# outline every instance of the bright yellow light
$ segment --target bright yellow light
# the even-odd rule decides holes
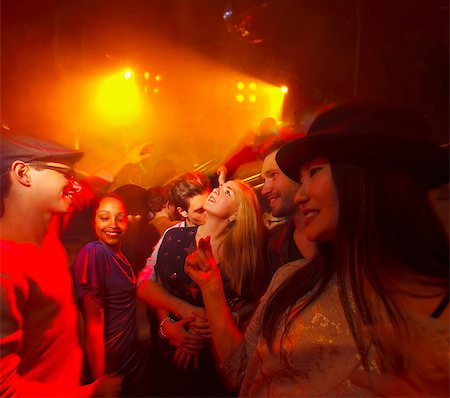
[[[281,116],[285,94],[280,90],[280,86],[272,86],[263,82],[258,82],[258,97],[256,109],[264,109],[264,113],[265,117],[270,116],[278,120]]]
[[[256,96],[255,94],[251,94],[250,96],[249,94],[249,102],[253,102],[252,103],[256,102]]]
[[[249,88],[252,90],[256,90],[256,84],[255,82],[251,82],[250,84],[249,82]]]
[[[127,80],[131,78],[132,76],[132,72],[131,70],[127,70],[124,74],[125,79],[127,79]]]
[[[243,90],[245,86],[243,82],[241,81],[240,80],[237,84],[237,88],[240,90]]]
[[[154,88],[153,91],[155,94],[158,94],[160,90],[158,89],[160,88]]]
[[[160,75],[156,75],[155,78],[155,80],[159,82],[160,80],[161,82],[161,76]]]
[[[131,71],[128,71],[124,74],[123,72],[106,78],[99,83],[95,104],[100,116],[109,123],[114,124],[128,124],[136,119],[140,113],[140,100],[139,91],[134,80],[129,78],[132,76]],[[130,73],[130,77],[126,77],[128,72]]]
[[[282,86],[281,87],[281,92],[283,93],[287,93],[288,91],[288,87],[284,85]]]
[[[145,80],[149,80],[150,76],[150,74],[147,70],[146,72],[145,70],[144,75]]]
[[[243,94],[240,94],[236,95],[236,101],[239,102],[243,102],[244,100],[244,96]]]

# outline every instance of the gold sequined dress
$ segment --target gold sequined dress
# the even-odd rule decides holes
[[[349,378],[354,369],[362,369],[360,357],[342,308],[336,283],[332,280],[319,298],[305,309],[294,321],[280,348],[280,338],[285,322],[280,322],[275,343],[275,349],[271,352],[261,334],[262,310],[267,299],[282,282],[305,264],[305,260],[298,260],[282,267],[277,271],[246,332],[244,341],[229,360],[221,365],[226,376],[232,384],[237,385],[242,381],[240,397],[265,397],[366,397],[375,396],[370,392],[362,389],[352,383]],[[416,322],[421,341],[433,341],[433,346],[437,346],[448,359],[448,349],[449,327],[445,322],[429,317],[419,317]],[[370,357],[371,371],[379,372],[374,358]]]

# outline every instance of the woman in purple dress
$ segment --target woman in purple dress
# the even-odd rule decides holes
[[[128,227],[126,207],[122,199],[117,194],[109,194],[100,199],[95,209],[94,228],[98,240],[86,244],[80,251],[74,264],[73,273],[76,291],[84,321],[85,349],[91,377],[96,378],[108,373],[116,373],[124,376],[121,396],[136,396],[145,395],[145,387],[141,380],[144,369],[144,358],[138,346],[138,340],[136,318],[136,277],[129,262],[121,251],[122,241]]]

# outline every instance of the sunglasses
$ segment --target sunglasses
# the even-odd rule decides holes
[[[67,179],[71,182],[75,181],[76,176],[74,175],[76,174],[74,170],[70,167],[59,166],[55,165],[51,165],[44,162],[31,162],[29,163],[25,163],[29,166],[36,167],[34,168],[40,169],[47,169],[55,171],[61,174]]]

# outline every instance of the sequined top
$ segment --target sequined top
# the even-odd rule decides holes
[[[371,392],[362,389],[352,383],[349,378],[353,370],[362,368],[360,357],[349,327],[339,298],[337,284],[332,279],[320,297],[306,308],[294,321],[282,343],[280,337],[284,328],[284,322],[280,322],[277,332],[274,350],[271,352],[261,334],[262,310],[266,301],[279,285],[299,268],[305,264],[305,260],[298,260],[282,267],[277,271],[246,332],[244,341],[229,360],[221,366],[231,384],[238,385],[242,381],[240,396],[274,396],[278,397],[325,396],[367,397],[374,396]],[[426,327],[418,328],[418,333],[424,334],[420,338],[435,342],[444,355],[448,355],[448,345],[449,329],[445,322],[429,317],[423,317],[416,323]],[[378,372],[373,351],[369,357],[371,371]]]
[[[204,307],[204,304],[200,289],[184,271],[184,265],[186,257],[191,253],[196,250],[196,235],[198,227],[182,227],[169,229],[166,233],[160,247],[156,264],[154,269],[161,283],[168,292],[177,297],[193,305]],[[227,301],[231,310],[236,311],[244,304],[244,300],[238,297],[237,293],[232,290],[230,280],[223,274],[221,274],[222,280]],[[218,266],[220,270],[220,264]]]

